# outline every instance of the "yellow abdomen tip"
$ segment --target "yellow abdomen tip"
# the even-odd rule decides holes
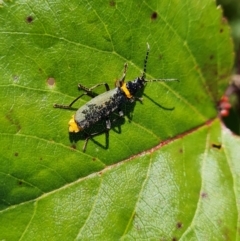
[[[69,124],[69,132],[75,132],[76,133],[80,131],[81,129],[77,124],[74,119],[74,116],[72,116],[72,118],[70,120],[68,124]]]

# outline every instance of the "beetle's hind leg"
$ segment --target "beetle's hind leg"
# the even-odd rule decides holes
[[[80,84],[78,84],[78,88],[79,90],[83,90],[86,92],[82,94],[72,101],[69,105],[55,104],[54,103],[54,108],[68,109],[72,109],[72,105],[83,96],[86,95],[87,95],[93,98],[96,97],[96,94],[95,94],[91,91],[97,87],[104,85],[105,85],[106,91],[110,90],[109,85],[106,83],[100,83],[90,88],[88,88]]]
[[[117,118],[116,118],[111,121],[109,117],[110,116],[107,116],[105,122],[106,126],[104,130],[102,131],[101,131],[94,133],[90,134],[86,137],[85,142],[83,146],[83,152],[87,151],[86,150],[89,139],[93,138],[95,136],[105,133],[106,135],[106,144],[107,142],[106,146],[108,146],[109,130],[110,132],[111,127],[111,123],[113,123],[117,121],[124,116],[124,115],[123,111],[119,108],[118,110],[118,114],[119,114]]]
[[[105,133],[106,135],[106,139],[107,139],[109,135],[109,131],[107,128],[106,130],[95,133],[93,133],[87,136],[87,139],[86,137],[85,142],[83,146],[83,152],[87,151],[86,150],[89,139],[94,137],[95,136]]]
[[[109,135],[109,131],[111,128],[111,122],[108,116],[106,119],[106,128],[102,131],[97,132],[95,133],[89,134],[85,140],[85,142],[83,148],[83,152],[87,151],[86,150],[86,149],[89,139],[95,136],[105,133],[106,135],[106,140],[108,140]]]
[[[55,104],[52,106],[55,108],[68,109],[72,109],[72,105],[79,99],[83,96],[88,94],[86,93],[84,93],[82,94],[72,101],[69,105]]]

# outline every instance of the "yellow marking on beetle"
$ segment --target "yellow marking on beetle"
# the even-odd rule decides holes
[[[129,91],[127,87],[126,88],[126,83],[123,83],[122,87],[121,85],[121,90],[124,92],[128,99],[129,97],[129,99],[132,98],[132,96]]]
[[[68,124],[69,124],[69,132],[73,132],[76,133],[80,131],[81,129],[77,124],[74,119],[74,116],[72,116],[72,118],[70,120]]]

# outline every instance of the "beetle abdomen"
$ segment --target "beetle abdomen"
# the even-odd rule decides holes
[[[97,96],[91,100],[83,106],[78,109],[76,113],[74,118],[76,123],[81,129],[85,129],[92,125],[98,121],[106,117],[111,113],[118,109],[120,105],[126,101],[126,97],[125,96],[119,88],[115,88],[115,89],[105,92],[104,93]]]

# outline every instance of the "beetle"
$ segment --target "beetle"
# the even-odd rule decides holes
[[[69,123],[69,133],[76,133],[80,131],[83,131],[88,128],[95,124],[100,120],[105,119],[106,123],[106,129],[100,132],[89,134],[85,141],[83,148],[83,151],[85,151],[89,139],[94,136],[98,135],[105,132],[108,136],[108,133],[111,128],[111,122],[109,116],[112,112],[118,111],[119,117],[123,117],[123,112],[121,109],[122,104],[129,102],[133,102],[136,100],[142,101],[142,98],[134,96],[139,89],[143,89],[147,82],[162,81],[179,81],[176,79],[158,79],[146,80],[146,69],[150,47],[147,42],[147,50],[146,55],[144,61],[144,66],[142,75],[131,81],[125,82],[125,79],[128,65],[125,62],[124,66],[124,70],[122,78],[115,83],[115,88],[110,90],[108,83],[100,83],[90,88],[88,88],[78,83],[78,89],[85,91],[85,92],[72,101],[69,105],[55,104],[54,105],[55,108],[72,109],[72,105],[85,94],[93,98],[84,105],[77,110],[74,116],[70,119]],[[92,91],[94,88],[104,85],[107,91],[103,93],[96,96]]]

